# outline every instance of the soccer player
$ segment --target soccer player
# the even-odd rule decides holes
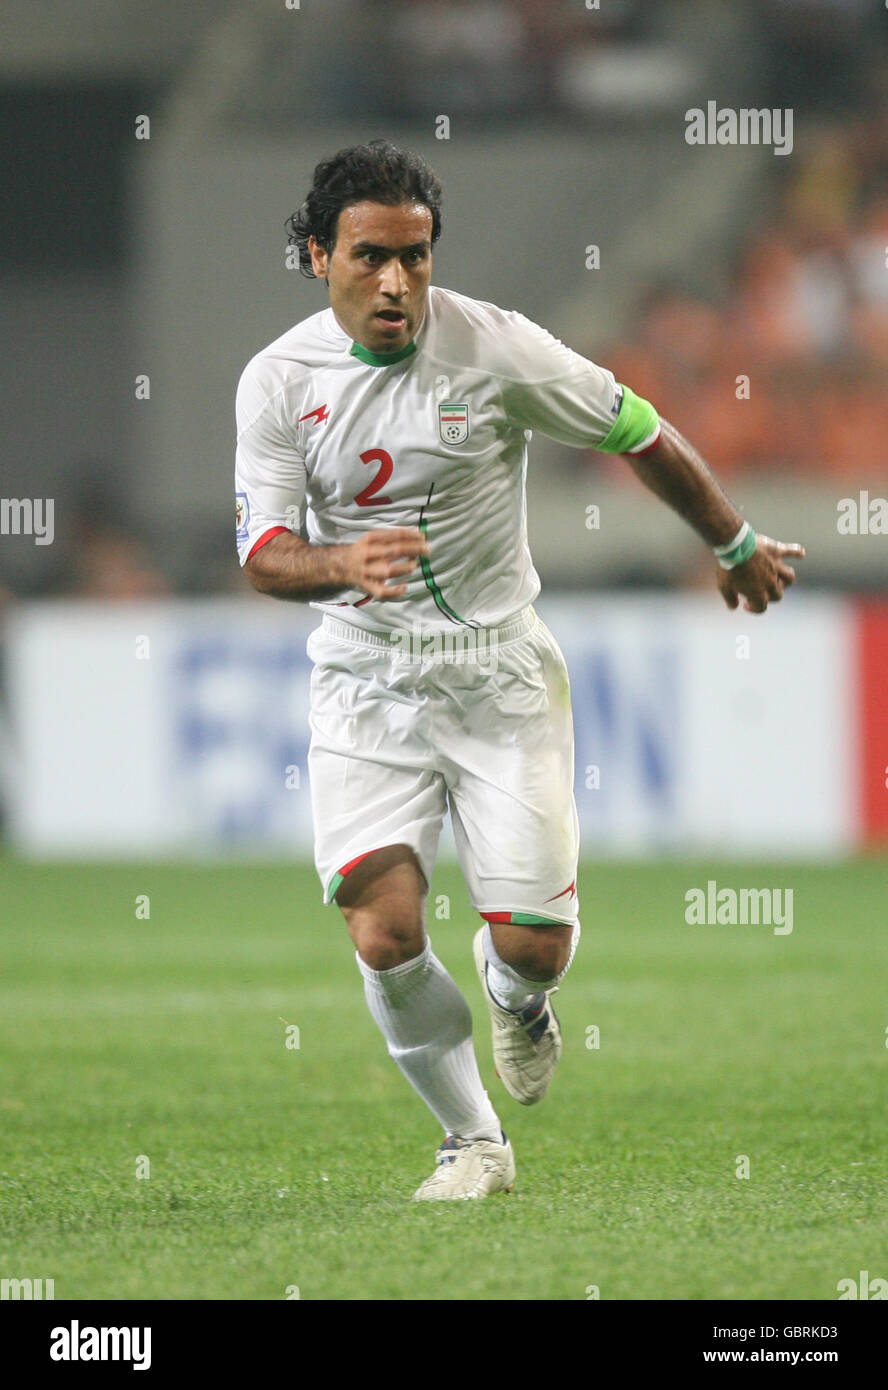
[[[309,195],[288,224],[303,272],[326,282],[331,305],[296,325],[249,361],[237,394],[237,539],[241,563],[255,589],[277,598],[309,602],[325,615],[307,643],[312,662],[309,768],[319,874],[325,903],[335,901],[346,919],[370,1009],[390,1054],[445,1131],[433,1172],[414,1194],[419,1201],[479,1198],[514,1186],[515,1156],[478,1072],[468,1005],[426,938],[425,904],[442,822],[448,810],[473,907],[484,921],[474,940],[475,964],[491,1018],[495,1067],[510,1096],[529,1106],[544,1097],[561,1053],[561,1033],[551,999],[570,966],[579,936],[573,736],[568,676],[559,647],[531,607],[540,589],[526,537],[525,480],[529,438],[534,430],[569,445],[623,454],[641,481],[691,524],[718,559],[718,583],[727,606],[762,613],[795,578],[787,559],[805,551],[753,533],[689,443],[644,399],[520,314],[432,285],[432,249],[441,232],[441,184],[422,158],[377,139],[318,163]]]

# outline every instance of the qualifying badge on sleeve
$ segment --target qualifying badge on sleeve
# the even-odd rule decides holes
[[[248,499],[246,493],[236,493],[236,538],[240,540],[248,540],[250,511]]]

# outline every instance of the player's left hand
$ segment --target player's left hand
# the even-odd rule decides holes
[[[797,543],[784,543],[758,534],[756,549],[747,561],[729,570],[718,568],[717,578],[718,586],[728,607],[736,610],[741,596],[745,599],[744,607],[748,612],[763,613],[770,602],[781,600],[785,588],[795,581],[795,571],[786,561],[787,557],[804,558],[806,554],[804,547]]]

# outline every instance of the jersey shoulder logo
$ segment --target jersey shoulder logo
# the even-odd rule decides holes
[[[314,418],[318,424],[323,424],[330,418],[329,411],[326,403],[301,416],[298,423]]]
[[[236,496],[236,538],[240,540],[248,540],[250,514],[249,501],[246,493],[238,492]]]
[[[464,443],[469,437],[469,407],[467,403],[456,404],[450,403],[443,403],[438,405],[439,427],[439,434],[443,443],[450,445],[458,445]]]

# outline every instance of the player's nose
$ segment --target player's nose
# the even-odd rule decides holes
[[[395,298],[402,298],[407,290],[407,275],[399,260],[393,258],[383,269],[381,287],[383,293]]]

